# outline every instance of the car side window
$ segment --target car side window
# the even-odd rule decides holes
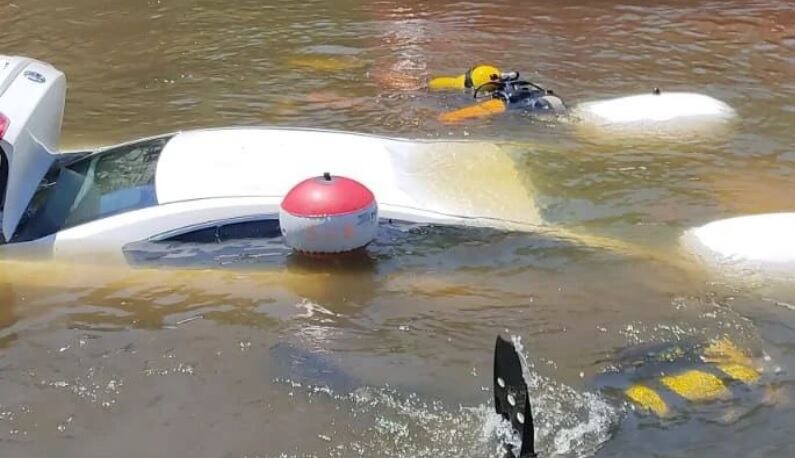
[[[86,175],[86,179],[66,221],[64,226],[69,227],[126,211],[151,206],[157,204],[154,182],[157,161],[166,139],[158,139],[158,141],[132,145],[99,155],[92,159]]]
[[[16,234],[11,241],[17,242],[33,240],[52,234],[60,230],[120,213],[156,205],[155,176],[156,167],[161,151],[171,136],[134,143],[98,152],[65,165],[56,164],[43,180],[23,216]]]
[[[211,243],[220,243],[238,240],[253,239],[266,239],[281,236],[280,228],[278,220],[274,219],[263,219],[238,222],[223,223],[183,233],[163,239],[157,242]]]
[[[122,249],[128,263],[134,266],[154,266],[195,267],[224,265],[229,266],[266,263],[277,260],[283,260],[291,251],[282,242],[279,221],[271,216],[264,216],[251,220],[238,219],[210,222],[205,227],[183,228],[180,232],[161,239],[145,240],[128,243]]]

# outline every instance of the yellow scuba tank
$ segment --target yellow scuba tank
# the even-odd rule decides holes
[[[456,76],[443,76],[434,78],[430,80],[428,85],[430,90],[456,90],[476,88],[486,83],[498,80],[502,72],[497,68],[490,65],[481,64],[470,68],[466,73]]]

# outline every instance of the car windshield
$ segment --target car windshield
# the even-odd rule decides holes
[[[44,178],[24,214],[12,242],[30,241],[52,234],[60,230],[123,212],[139,209],[157,204],[155,189],[155,170],[160,153],[170,137],[161,137],[105,150],[65,165],[56,164]]]

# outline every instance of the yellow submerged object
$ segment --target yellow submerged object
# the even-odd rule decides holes
[[[428,86],[432,90],[456,90],[470,88],[476,88],[488,82],[497,80],[502,72],[499,69],[491,65],[476,65],[462,75],[456,76],[444,76],[431,79]]]
[[[716,364],[717,368],[725,374],[733,379],[748,384],[756,382],[761,376],[758,370],[754,368],[752,359],[741,350],[733,343],[727,339],[723,338],[712,342],[703,352],[702,359],[704,362]]]
[[[442,113],[438,118],[442,123],[450,124],[460,122],[468,119],[483,118],[505,112],[507,109],[505,102],[499,99],[491,99],[484,102],[472,105],[453,111]]]
[[[751,358],[734,344],[726,338],[713,341],[705,348],[702,356],[702,360],[709,363],[733,363],[747,366],[751,366],[753,362]]]
[[[759,372],[752,368],[744,365],[732,363],[725,363],[717,365],[717,366],[721,371],[733,379],[740,381],[746,384],[751,384],[756,382],[761,376]]]
[[[660,382],[667,388],[678,395],[690,401],[702,401],[713,400],[728,395],[729,393],[728,389],[718,377],[710,373],[697,370],[691,370],[680,374],[661,378]]]
[[[646,378],[633,384],[623,391],[628,400],[638,407],[649,411],[660,417],[665,417],[672,413],[666,393],[691,402],[706,402],[731,396],[730,381],[732,380],[748,385],[756,384],[761,378],[761,369],[756,367],[751,356],[726,338],[711,341],[703,348],[699,359],[709,366],[702,368],[694,368],[671,372],[661,377]],[[664,354],[666,361],[673,362],[684,356],[680,350],[678,355]]]
[[[652,412],[658,416],[663,417],[669,415],[669,409],[666,403],[658,393],[652,389],[646,386],[638,384],[639,385],[634,385],[625,390],[625,394],[627,398],[639,406]]]

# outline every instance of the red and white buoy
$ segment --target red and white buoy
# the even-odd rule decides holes
[[[362,248],[375,239],[378,226],[378,210],[374,195],[366,186],[354,180],[326,173],[322,176],[310,178],[299,183],[290,190],[282,201],[279,218],[282,233],[288,246],[300,252],[324,254],[346,252]]]

